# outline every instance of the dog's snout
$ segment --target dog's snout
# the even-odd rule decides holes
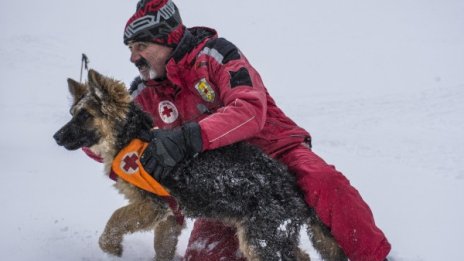
[[[60,130],[56,132],[53,136],[53,137],[57,143],[57,144],[61,146],[63,142],[63,131],[61,128]]]

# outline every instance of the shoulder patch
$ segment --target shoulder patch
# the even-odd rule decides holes
[[[233,44],[227,40],[223,38],[218,38],[212,40],[207,43],[200,54],[205,54],[210,56],[214,58],[217,62],[221,64],[225,64],[233,60],[237,60],[241,58],[240,53],[237,47]]]
[[[216,96],[214,91],[211,86],[205,78],[203,78],[195,84],[195,88],[204,100],[208,102],[213,102]]]
[[[244,86],[253,87],[251,78],[248,71],[245,67],[241,67],[238,71],[230,71],[230,84],[231,88],[234,88],[238,86]]]

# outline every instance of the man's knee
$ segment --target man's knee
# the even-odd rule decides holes
[[[245,261],[245,260],[239,249],[239,246],[235,228],[227,226],[220,222],[208,220],[200,219],[196,221],[190,237],[186,253],[184,259],[191,261],[225,260],[236,261]]]

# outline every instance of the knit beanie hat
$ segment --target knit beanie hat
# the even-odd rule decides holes
[[[140,0],[137,5],[136,12],[128,21],[125,27],[124,38],[124,44],[127,44],[132,41],[139,41],[152,42],[171,47],[175,47],[180,41],[184,32],[185,28],[182,23],[179,11],[175,4],[170,0]]]

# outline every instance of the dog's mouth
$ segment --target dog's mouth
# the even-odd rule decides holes
[[[63,146],[68,150],[76,150],[83,147],[89,147],[97,143],[100,139],[98,134],[94,131],[86,131],[75,127],[74,125],[72,129],[66,126],[57,132],[56,132],[53,137],[59,146]]]
[[[72,140],[64,142],[57,140],[57,144],[64,147],[67,150],[73,151],[79,149],[83,147],[89,147],[95,144],[97,140],[96,137],[91,137],[91,139],[84,139]]]
[[[80,142],[75,142],[73,143],[63,144],[63,145],[66,149],[71,151],[76,150],[83,147],[83,144]]]

